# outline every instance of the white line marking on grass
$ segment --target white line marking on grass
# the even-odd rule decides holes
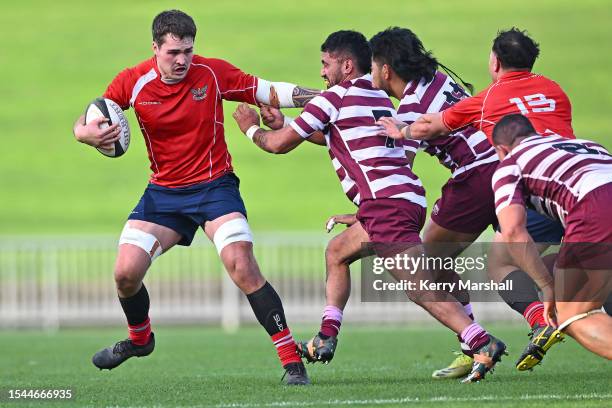
[[[612,399],[612,394],[606,394],[592,393],[590,394],[560,395],[556,394],[532,395],[528,394],[514,397],[508,396],[490,396],[468,397],[463,398],[451,397],[416,398],[412,397],[381,399],[347,400],[305,401],[279,401],[267,403],[234,403],[213,405],[210,407],[221,408],[254,408],[261,407],[324,406],[367,405],[384,405],[395,404],[445,402],[473,402],[496,401],[531,401],[554,400],[571,400]]]

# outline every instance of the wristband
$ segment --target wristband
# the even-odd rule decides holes
[[[245,133],[245,134],[252,142],[255,132],[260,129],[260,127],[256,125],[252,125]]]
[[[293,118],[288,116],[284,116],[283,128],[284,127],[291,125],[289,124],[295,119]]]
[[[411,138],[410,131],[410,127],[411,126],[407,125],[401,129],[400,132],[404,137],[404,139],[408,139],[409,141]]]

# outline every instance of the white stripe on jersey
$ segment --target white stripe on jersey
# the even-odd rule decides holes
[[[358,127],[350,128],[342,130],[344,140],[350,140],[357,139],[361,138],[365,136],[376,136],[382,129],[378,126],[360,126]]]
[[[393,117],[397,117],[392,103],[385,92],[372,87],[370,74],[346,83],[334,86],[311,100],[299,117],[290,124],[303,138],[313,130],[327,130],[326,142],[334,158],[332,162],[335,170],[339,174],[344,192],[357,191],[357,195],[353,200],[356,204],[361,200],[377,198],[388,198],[394,195],[406,199],[424,196],[423,187],[416,176],[398,174],[406,168],[410,173],[410,164],[406,157],[403,145],[385,147],[385,137],[377,135],[381,132],[382,127],[375,125],[376,116],[374,111],[387,111]],[[385,158],[395,159],[396,166],[384,166],[391,170],[398,169],[397,173],[371,181],[374,176],[367,173],[372,170],[383,170],[382,166],[385,162]],[[330,121],[317,119],[321,112],[328,116]],[[367,166],[360,163],[367,160],[367,164],[378,163],[376,167]],[[424,207],[425,198],[414,200]],[[404,192],[412,192],[413,194],[400,194]]]
[[[401,193],[390,196],[390,198],[400,198],[408,200],[421,206],[425,208],[427,207],[427,203],[425,197],[421,195],[417,194],[413,192],[403,192],[405,193]]]
[[[133,106],[136,99],[138,95],[147,83],[155,79],[158,76],[153,68],[151,70],[137,80],[133,88],[130,100],[130,105]]]
[[[475,154],[476,154],[473,149],[479,144],[485,141],[487,141],[487,138],[485,133],[481,131],[477,131],[469,137],[467,139],[465,136],[461,135],[461,136],[467,143],[474,153]]]
[[[529,195],[529,201],[538,212],[559,219],[563,224],[568,213],[577,202],[596,188],[612,182],[612,158],[605,148],[587,140],[573,139],[566,139],[556,136],[545,137],[535,136],[523,140],[503,161],[491,180],[495,189],[496,211],[497,214],[515,198],[517,184],[521,182],[523,193]],[[509,176],[517,176],[511,178],[504,184],[500,184],[501,180]]]

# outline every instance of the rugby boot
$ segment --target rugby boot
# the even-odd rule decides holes
[[[306,369],[303,363],[299,362],[300,363],[290,363],[285,366],[285,372],[281,380],[285,382],[286,385],[309,385],[310,381],[307,374]]]
[[[474,353],[474,361],[471,372],[466,378],[462,380],[462,383],[470,383],[477,382],[485,378],[486,373],[492,372],[496,364],[501,361],[502,355],[506,354],[506,345],[500,340],[489,334],[490,339],[488,343],[483,346]]]
[[[141,346],[133,344],[130,339],[123,340],[118,342],[113,346],[101,350],[94,355],[92,359],[93,364],[101,370],[106,369],[110,370],[118,366],[131,357],[141,357],[149,355],[154,350],[155,342],[154,334],[151,333],[148,343]]]
[[[461,352],[454,352],[457,356],[449,366],[442,369],[437,370],[432,373],[432,378],[437,379],[451,379],[460,378],[464,377],[470,373],[474,360],[473,358],[468,356]]]
[[[565,336],[562,332],[549,325],[543,326],[538,325],[529,332],[530,341],[523,351],[516,363],[516,368],[520,371],[530,370],[542,361],[547,351],[554,345],[563,341]]]
[[[308,362],[310,363],[321,362],[327,364],[333,359],[338,340],[336,336],[331,336],[326,339],[322,339],[318,333],[314,338],[307,342],[297,342],[298,354]]]

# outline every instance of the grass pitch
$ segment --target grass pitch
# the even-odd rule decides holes
[[[491,331],[508,343],[510,354],[484,382],[467,385],[454,381],[437,381],[430,379],[431,372],[451,361],[450,350],[457,347],[454,336],[441,328],[422,327],[402,328],[352,328],[349,323],[342,332],[336,357],[329,366],[308,365],[313,386],[290,389],[279,384],[282,373],[270,341],[259,326],[244,328],[234,335],[223,334],[219,329],[156,327],[157,348],[150,357],[129,360],[120,367],[111,371],[99,371],[89,362],[93,352],[125,336],[125,331],[116,328],[60,331],[57,335],[34,332],[5,332],[0,336],[2,393],[11,388],[71,388],[75,395],[74,400],[54,403],[40,401],[7,403],[6,399],[0,400],[0,405],[20,407],[66,406],[85,407],[216,407],[220,408],[361,406],[366,407],[415,406],[462,406],[469,407],[487,405],[521,407],[591,407],[612,405],[612,367],[610,363],[584,350],[571,339],[553,348],[543,364],[532,372],[520,373],[512,365],[527,340],[525,326],[495,327]],[[297,338],[310,336],[315,328],[301,329],[294,332]]]

